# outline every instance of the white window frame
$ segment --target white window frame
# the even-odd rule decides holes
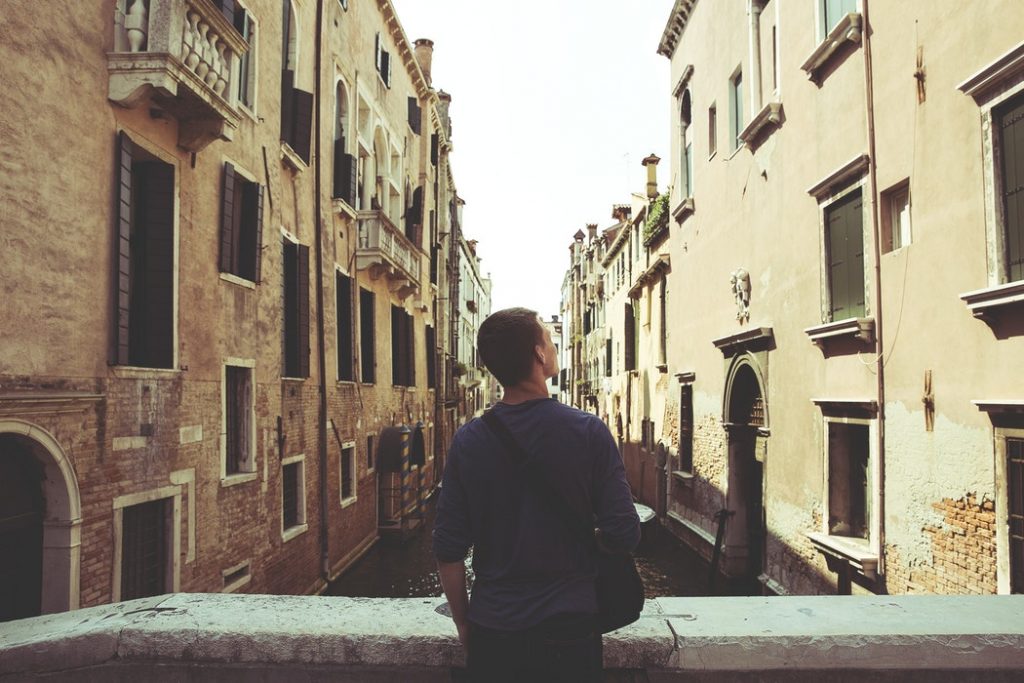
[[[221,162],[222,170],[225,163],[230,163],[232,166],[236,175],[248,182],[253,183],[258,185],[262,185],[256,175],[250,172],[239,162],[235,159],[227,155],[223,155]],[[256,289],[257,283],[232,273],[220,272],[218,277],[223,281],[252,290]],[[262,258],[262,244],[258,244],[257,248],[261,253],[257,255],[257,259]],[[220,200],[222,204],[224,199],[221,194]],[[270,214],[264,213],[265,218]]]
[[[743,86],[745,79],[741,63],[729,77],[729,125],[730,157],[745,147],[745,142],[739,138],[740,133],[744,130],[747,120],[744,103]],[[737,78],[740,82],[737,85]]]
[[[121,601],[122,564],[123,558],[123,512],[125,508],[158,500],[171,499],[171,527],[167,577],[168,581],[167,592],[180,592],[181,546],[181,486],[172,485],[121,496],[113,498],[113,531],[114,538],[111,595],[111,602]]]
[[[828,258],[825,239],[826,217],[830,207],[844,199],[852,193],[860,190],[862,199],[862,233],[864,241],[864,270],[863,277],[865,292],[865,318],[872,318],[871,279],[873,254],[870,252],[866,228],[871,225],[870,206],[866,192],[867,175],[863,175],[855,181],[844,186],[826,199],[819,201],[819,259],[821,278],[821,320],[823,324],[840,322],[832,319],[831,309],[832,295]]]
[[[228,357],[223,360],[221,371],[221,385],[220,390],[221,400],[220,449],[220,482],[222,487],[231,486],[248,482],[258,479],[258,451],[256,438],[257,434],[255,407],[257,386],[254,359]],[[249,407],[250,417],[250,436],[251,452],[248,458],[251,468],[243,472],[232,474],[227,474],[227,370],[228,366],[249,369],[252,388],[252,401]]]
[[[881,508],[880,471],[880,458],[878,452],[878,419],[853,417],[831,414],[824,414],[822,420],[823,429],[822,436],[823,480],[821,517],[822,521],[822,533],[830,537],[846,539],[854,543],[865,542],[869,551],[877,556],[881,556],[880,539],[881,521],[878,513]],[[843,424],[862,425],[868,427],[869,459],[870,518],[868,539],[834,534],[829,530],[830,490],[829,473],[830,469],[829,428],[832,423]]]
[[[248,40],[249,48],[247,52],[248,59],[248,92],[251,105],[245,102],[241,92],[236,91],[234,94],[240,109],[254,120],[258,121],[257,105],[258,87],[258,57],[257,44],[260,38],[259,23],[255,15],[243,0],[236,0],[238,6],[246,12],[250,27],[250,35],[256,38]],[[236,82],[240,83],[242,63],[241,57],[238,61],[238,72],[235,76]]]
[[[307,502],[306,491],[305,453],[281,459],[280,475],[281,485],[280,491],[281,509],[280,521],[282,541],[287,542],[304,533],[308,530],[306,511]],[[297,523],[294,527],[284,527],[284,479],[283,474],[285,466],[297,465],[299,469],[297,500],[298,508],[296,517]]]
[[[828,0],[817,0],[815,3],[815,18],[816,30],[815,34],[819,44],[823,41],[836,26],[828,27],[825,26],[825,4]],[[861,14],[863,11],[860,0],[857,0],[854,14]]]
[[[341,507],[345,508],[355,503],[358,498],[358,484],[359,480],[358,471],[357,447],[355,441],[348,441],[341,444],[341,449],[339,455],[339,502]],[[346,457],[350,459],[352,496],[344,497],[343,482],[343,464]]]
[[[251,558],[232,566],[221,570],[223,586],[221,590],[222,593],[234,593],[244,586],[251,582],[252,574]],[[240,572],[242,570],[246,570],[244,575],[227,584],[227,578],[233,574]]]

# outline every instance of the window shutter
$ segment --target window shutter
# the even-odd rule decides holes
[[[262,246],[263,223],[264,211],[264,186],[261,184],[256,186],[256,203],[257,201],[256,212],[255,247],[254,280],[257,284],[261,282]]]
[[[829,208],[826,229],[826,245],[829,268],[830,310],[832,320],[863,316],[865,312],[862,212],[862,201],[859,191]]]
[[[391,74],[390,53],[385,50],[381,50],[380,67],[381,76],[386,86],[390,89],[391,83]]]
[[[345,143],[344,139],[335,140],[334,159],[334,178],[333,197],[343,199],[351,206],[355,205],[357,178],[355,156],[345,153]]]
[[[248,41],[250,38],[246,29],[249,21],[247,12],[240,6],[236,6],[234,9],[233,25],[240,35]]]
[[[246,181],[236,175],[236,194],[235,211],[236,215],[235,238],[235,274],[256,283],[261,239],[261,211],[262,188],[258,183]]]
[[[423,187],[419,186],[413,191],[412,204],[411,208],[407,211],[407,223],[406,236],[418,247],[421,243],[421,232],[423,209]]]
[[[117,201],[115,209],[115,248],[113,332],[113,340],[110,360],[112,364],[123,365],[129,364],[130,299],[131,269],[131,257],[130,248],[132,209],[132,169],[134,146],[128,135],[121,131],[118,137],[116,170],[117,174]]]
[[[139,294],[144,305],[136,308],[131,332],[140,334],[137,358],[131,361],[149,367],[171,368],[173,360],[173,350],[174,216],[174,166],[161,162],[142,163],[136,187],[137,204],[136,208],[137,230],[143,240],[141,273],[136,273],[133,296]]]
[[[401,350],[403,336],[402,323],[402,311],[397,307],[392,304],[391,311],[391,336],[392,358],[392,384],[397,385],[402,384],[403,373],[402,366],[404,359],[404,355]]]
[[[309,377],[310,357],[309,330],[310,325],[309,294],[309,247],[304,245],[298,245],[297,250],[297,327],[296,333],[298,357],[298,377]]]
[[[431,149],[430,156],[432,165],[437,166],[439,158],[439,135],[435,133],[431,137]]]
[[[436,345],[436,336],[434,328],[426,324],[424,328],[425,344],[425,352],[427,379],[427,386],[432,389],[436,387],[436,356],[437,352]]]
[[[294,122],[293,135],[290,143],[294,151],[308,164],[310,160],[310,148],[313,107],[313,94],[299,89],[293,89]]]
[[[413,132],[418,135],[421,133],[421,110],[416,97],[409,96],[408,99],[408,113],[409,125]]]
[[[380,36],[379,31],[375,36],[375,44],[374,51],[375,67],[378,72],[382,74],[382,57]]]
[[[626,302],[624,311],[625,361],[625,368],[627,371],[635,369],[635,319],[632,304]]]
[[[237,262],[235,258],[235,246],[238,240],[236,213],[240,213],[242,207],[236,207],[236,184],[237,180],[233,165],[225,161],[224,167],[222,189],[222,206],[220,240],[219,271],[225,273],[234,273],[237,269]]]
[[[295,111],[294,110],[294,101],[292,93],[294,89],[294,71],[287,70],[282,71],[281,88],[281,120],[280,139],[291,144],[292,133],[294,128]],[[285,0],[285,5],[289,5],[289,0]]]
[[[611,338],[606,340],[605,375],[607,377],[612,377],[613,346],[613,342]]]
[[[1006,244],[1006,282],[1024,281],[1024,98],[1018,97],[1009,103],[999,115],[998,123],[1000,156],[1002,161],[1002,192],[1005,232],[1003,236]]]
[[[360,343],[361,378],[362,382],[369,383],[375,382],[375,299],[373,292],[360,288]]]
[[[336,276],[337,349],[338,379],[350,382],[353,378],[352,357],[352,302],[351,279],[339,272]]]
[[[415,365],[416,347],[415,341],[416,337],[415,332],[414,317],[410,314],[405,314],[405,321],[407,340],[405,347],[406,386],[416,386],[416,369]]]

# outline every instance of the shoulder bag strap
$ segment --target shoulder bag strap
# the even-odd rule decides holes
[[[594,544],[594,536],[593,525],[585,522],[570,508],[564,498],[547,483],[541,476],[535,464],[531,461],[514,436],[504,423],[489,409],[483,413],[482,418],[487,425],[503,444],[510,455],[524,467],[528,480],[532,481],[534,488],[541,494],[541,498],[565,521],[571,530],[585,539],[588,544]]]

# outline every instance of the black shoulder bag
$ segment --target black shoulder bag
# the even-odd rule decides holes
[[[638,620],[644,604],[644,588],[632,555],[627,553],[613,554],[602,551],[596,541],[592,521],[582,519],[569,508],[565,500],[547,484],[504,423],[496,417],[490,409],[482,415],[483,420],[504,445],[509,453],[525,467],[528,478],[551,508],[566,522],[570,529],[584,538],[587,545],[595,549],[597,557],[596,593],[598,608],[598,623],[601,633],[608,633]]]

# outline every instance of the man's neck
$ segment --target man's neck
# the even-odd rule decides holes
[[[504,395],[502,399],[502,403],[513,405],[522,403],[531,400],[548,398],[549,396],[547,385],[545,379],[532,378],[513,386],[505,388]]]

